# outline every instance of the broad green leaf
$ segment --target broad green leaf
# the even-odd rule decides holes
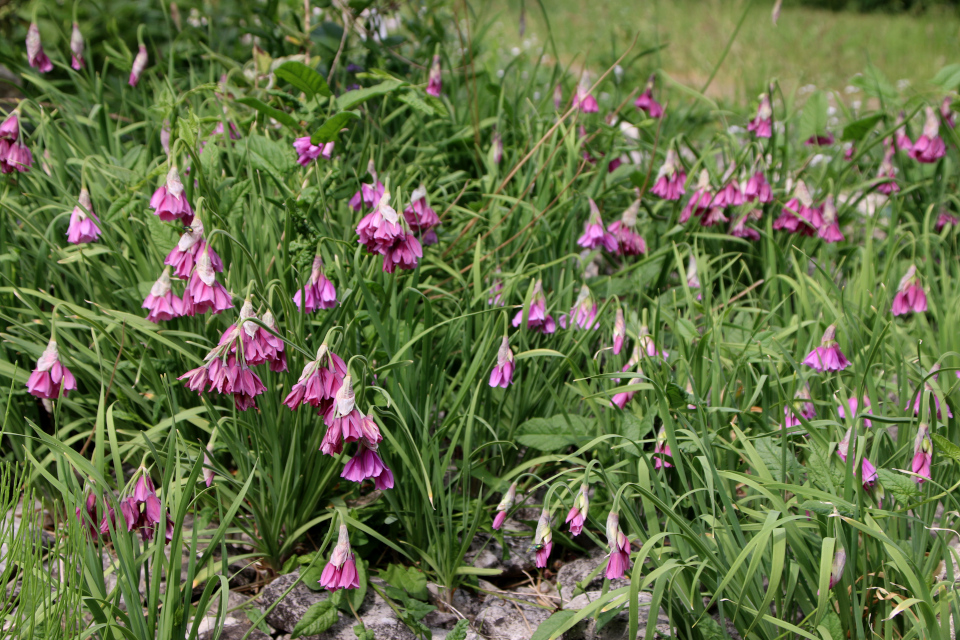
[[[916,482],[911,477],[885,469],[877,469],[878,475],[883,488],[894,496],[901,505],[910,505],[923,498],[923,493]]]
[[[582,442],[593,434],[592,421],[577,415],[557,415],[550,418],[533,418],[523,423],[517,429],[515,438],[521,445],[535,448],[544,451],[556,451]]]
[[[827,127],[827,98],[825,93],[821,91],[817,91],[810,96],[804,106],[800,118],[798,135],[800,140],[804,141],[818,134],[826,133]]]
[[[337,99],[337,108],[342,111],[351,109],[361,104],[371,98],[382,96],[390,93],[406,83],[398,80],[386,80],[372,87],[350,91],[344,94]]]
[[[252,165],[257,169],[270,172],[282,179],[288,170],[292,168],[295,161],[293,148],[260,135],[250,135],[246,140]]]
[[[311,144],[317,145],[333,141],[337,139],[341,130],[350,122],[360,118],[358,113],[350,111],[344,111],[334,115],[323,123],[311,136]]]
[[[796,483],[800,484],[799,476],[802,472],[802,468],[793,453],[789,451],[786,454],[786,469],[783,465],[783,452],[782,447],[775,443],[773,438],[768,436],[754,440],[754,446],[769,471],[778,479],[785,478],[784,473]]]
[[[940,434],[932,434],[932,439],[938,452],[959,463],[960,463],[960,447],[959,447]]]
[[[418,96],[416,92],[412,91],[408,91],[401,94],[398,99],[399,101],[409,105],[416,110],[428,116],[432,116],[436,115],[434,108]]]
[[[422,600],[426,600],[428,596],[426,575],[421,571],[413,567],[406,567],[396,564],[391,564],[380,574],[384,581],[393,586],[404,590],[411,596]]]
[[[954,63],[945,66],[939,70],[932,80],[931,83],[939,86],[944,90],[949,91],[960,85],[960,63]]]
[[[469,626],[469,622],[466,618],[459,620],[446,636],[446,640],[465,640]]]
[[[336,623],[339,617],[337,608],[332,598],[328,598],[311,606],[297,623],[292,633],[292,638],[297,638],[303,636],[307,636],[318,635],[326,631]]]
[[[299,123],[294,117],[287,113],[266,104],[258,99],[251,97],[245,97],[236,100],[240,103],[255,109],[264,115],[275,120],[293,130],[299,130]]]
[[[883,114],[875,114],[847,124],[844,128],[842,136],[842,140],[847,141],[856,141],[863,138],[872,131],[879,121],[883,118]]]
[[[326,81],[317,71],[298,61],[289,61],[282,64],[274,70],[274,75],[279,79],[287,82],[307,94],[310,99],[317,95],[328,97],[332,95]]]

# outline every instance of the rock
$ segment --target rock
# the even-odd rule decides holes
[[[599,567],[605,567],[607,560],[599,550],[590,557],[580,558],[564,565],[559,570],[557,576],[557,585],[564,600],[570,600],[578,589],[577,584],[583,582]],[[600,591],[605,578],[603,568],[596,575],[596,576],[581,587],[581,591]],[[610,591],[630,584],[629,579],[615,579],[610,582]]]
[[[291,634],[296,624],[313,604],[325,600],[329,595],[325,592],[312,591],[301,582],[267,615],[266,622],[277,629]],[[260,600],[263,610],[267,609],[280,599],[283,594],[293,583],[299,579],[299,569],[292,573],[281,576],[265,587]]]
[[[427,614],[422,621],[428,627],[436,629],[450,629],[459,621],[460,617],[451,612],[445,612],[438,610],[434,610]]]
[[[502,527],[504,543],[507,547],[506,558],[502,546],[496,538],[488,534],[479,534],[471,545],[464,558],[464,564],[486,569],[499,569],[503,572],[501,577],[523,577],[525,572],[535,571],[535,553],[530,550],[530,536],[521,537],[509,534],[516,532],[527,532],[531,531],[530,527],[514,520],[508,518]]]
[[[565,634],[569,640],[573,638],[582,638],[586,640],[620,640],[626,637],[629,627],[629,609],[625,606],[614,618],[606,623],[600,630],[596,630],[596,620],[592,617],[580,622],[569,634]],[[652,599],[650,594],[642,592],[638,594],[639,609],[637,638],[645,638],[646,627],[648,623],[650,611],[649,605]],[[602,595],[602,591],[597,590],[588,592],[578,595],[570,600],[564,608],[568,610],[579,610],[583,609]],[[669,619],[661,608],[656,619],[656,631],[655,638],[663,638],[670,637],[671,632]]]
[[[475,624],[481,635],[490,639],[519,640],[529,639],[533,634],[539,625],[552,614],[549,610],[535,607],[531,605],[497,599],[493,599],[492,603],[486,606],[478,613]]]
[[[428,583],[427,587],[430,598],[430,603],[444,610],[448,607],[462,616],[472,620],[479,611],[483,603],[484,595],[481,593],[476,592],[469,587],[461,587],[454,592],[451,603],[441,605],[440,600],[441,587],[433,583]]]
[[[225,625],[219,636],[219,640],[242,640],[249,630],[250,634],[246,636],[246,640],[272,640],[270,636],[257,629],[250,630],[252,625],[248,622],[240,622],[228,626]],[[217,637],[215,631],[212,629],[204,633],[199,633],[198,640],[215,640]],[[236,619],[233,618],[227,618],[227,621]]]

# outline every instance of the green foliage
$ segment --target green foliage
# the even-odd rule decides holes
[[[336,602],[343,591],[338,591],[332,596],[314,604],[306,611],[301,619],[296,624],[292,633],[292,638],[322,634],[337,622],[339,616]]]

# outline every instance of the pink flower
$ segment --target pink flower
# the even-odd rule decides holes
[[[830,325],[823,334],[821,344],[809,353],[802,363],[819,371],[841,371],[850,365],[850,363],[841,351],[836,339],[836,330],[835,325]]]
[[[857,397],[850,397],[847,401],[848,408],[851,416],[855,416],[858,412],[859,404]],[[838,407],[838,414],[841,419],[845,419],[847,416],[846,411],[842,405]],[[863,397],[863,406],[865,410],[871,406],[869,398],[865,395]],[[868,419],[864,417],[864,425],[868,428],[872,427],[872,422]]]
[[[552,316],[546,314],[546,303],[542,288],[542,281],[538,280],[535,284],[528,312],[527,329],[538,330],[546,334],[554,333],[556,329],[556,325]],[[514,316],[512,323],[513,327],[519,327],[522,321],[523,312],[521,311]]]
[[[150,206],[162,221],[169,222],[180,220],[186,225],[190,225],[194,217],[194,213],[187,199],[183,194],[184,190],[176,165],[172,165],[167,175],[165,184],[155,191],[150,201]]]
[[[28,30],[26,40],[26,46],[28,58],[28,62],[31,67],[36,69],[41,73],[45,73],[51,71],[53,67],[52,63],[45,53],[42,46],[40,32],[36,22],[32,22]]]
[[[596,99],[588,92],[588,87],[581,83],[577,88],[573,101],[573,108],[578,108],[584,113],[594,113],[598,112],[598,105]]]
[[[746,223],[751,220],[759,220],[762,216],[762,211],[758,209],[754,209],[743,214],[737,217],[730,227],[729,232],[731,236],[749,239],[752,241],[756,241],[760,239],[760,234],[756,229],[746,226]]]
[[[660,118],[663,114],[663,108],[653,97],[653,90],[655,82],[655,75],[651,75],[648,79],[645,89],[638,97],[635,101],[635,107],[644,111],[652,118]]]
[[[724,214],[724,209],[721,207],[712,207],[708,209],[706,215],[701,216],[701,225],[705,227],[709,227],[714,225],[728,222],[729,220]]]
[[[429,232],[440,224],[439,218],[434,209],[430,207],[427,198],[426,188],[421,184],[411,195],[411,203],[404,211],[404,216],[408,224],[413,231],[421,234],[423,244],[436,244],[436,233],[432,233],[431,241],[428,241]]]
[[[797,184],[794,190],[794,197],[786,203],[781,214],[773,224],[773,230],[784,230],[790,232],[796,232],[813,237],[822,225],[822,215],[819,209],[814,206],[813,200],[806,186],[802,180],[798,180]]]
[[[200,219],[195,217],[190,226],[181,236],[176,246],[170,251],[165,259],[164,264],[174,267],[174,275],[181,279],[188,279],[193,271],[197,261],[198,256],[205,252],[209,254],[212,266],[215,272],[221,272],[225,269],[222,260],[212,247],[210,247],[203,237],[204,227]]]
[[[797,416],[798,414],[807,420],[813,419],[816,415],[815,407],[811,401],[809,386],[805,386],[796,391],[792,405],[784,407],[785,420],[784,421],[784,429],[788,429],[802,425]]]
[[[516,498],[516,493],[517,487],[514,481],[503,495],[501,501],[497,507],[497,512],[492,525],[493,530],[498,530],[506,519],[507,513],[514,503]]]
[[[744,203],[744,197],[741,191],[738,183],[735,179],[731,179],[727,184],[718,191],[711,204],[711,208],[722,208],[732,206],[738,206]]]
[[[946,226],[955,226],[960,224],[960,219],[952,215],[945,210],[941,210],[938,216],[935,229],[938,233]]]
[[[230,353],[231,342],[216,347],[207,354],[204,364],[182,375],[177,379],[184,380],[186,388],[201,394],[208,390],[214,390],[221,394],[233,396],[237,409],[243,411],[255,407],[255,396],[262,394],[266,389],[257,375],[251,371],[245,362],[239,362],[236,356]]]
[[[846,554],[843,548],[836,550],[832,563],[828,588],[831,589],[838,584],[842,577],[844,568],[846,561]]]
[[[948,95],[943,98],[940,107],[940,115],[944,123],[945,124],[952,129],[956,127],[955,122],[954,113],[951,107],[952,98]]]
[[[246,364],[250,366],[257,366],[266,362],[266,345],[261,336],[261,327],[249,320],[258,318],[249,296],[242,305],[239,314],[239,323],[230,325],[221,337],[218,344],[222,346],[227,346],[227,353],[235,354],[239,349]]]
[[[561,106],[563,99],[563,94],[561,85],[557,84],[554,89],[553,94],[553,98],[555,110],[559,110]]]
[[[772,119],[773,111],[768,94],[765,93],[760,95],[760,103],[755,117],[748,125],[747,130],[753,132],[757,138],[770,138],[772,134]]]
[[[694,215],[698,216],[707,211],[713,200],[713,194],[709,182],[709,173],[704,169],[700,174],[697,188],[691,196],[682,212],[678,222],[683,225]]]
[[[360,483],[367,479],[375,479],[375,490],[384,490],[394,488],[394,478],[392,472],[386,466],[378,454],[375,445],[366,441],[365,439],[361,439],[356,453],[345,465],[341,477],[354,482]]]
[[[888,195],[899,191],[901,189],[894,179],[897,172],[896,168],[893,164],[893,157],[896,151],[893,145],[887,145],[884,156],[878,171],[878,179],[884,179],[878,182],[877,187],[878,192]]]
[[[655,344],[647,326],[643,325],[639,330],[638,339],[638,345],[641,351],[649,357],[661,357],[664,359],[668,359],[668,352],[658,350]]]
[[[85,67],[85,61],[83,57],[84,47],[84,40],[78,25],[75,21],[72,26],[72,31],[70,41],[70,47],[72,54],[71,65],[73,69],[78,71]]]
[[[938,419],[942,419],[940,401],[935,393],[931,384],[928,381],[924,383],[924,390],[929,391],[934,404],[934,408]],[[917,392],[914,402],[913,407],[915,415],[919,416],[921,409],[922,392]],[[947,418],[953,417],[949,405],[946,405]],[[935,365],[929,370],[934,373],[939,369],[939,365]],[[933,380],[936,380],[939,374],[935,373],[932,377]],[[909,407],[909,404],[905,409],[906,411]]]
[[[762,171],[757,170],[747,181],[743,190],[743,195],[746,201],[751,202],[755,200],[762,204],[773,202],[773,197],[772,190],[765,177]]]
[[[22,173],[28,172],[33,164],[33,157],[32,153],[26,145],[19,141],[11,142],[4,140],[0,140],[0,173],[7,174],[15,170]]]
[[[937,114],[933,108],[928,106],[926,110],[926,118],[921,137],[917,139],[909,153],[910,157],[922,163],[933,163],[945,155],[946,151],[945,143],[939,135],[939,122]]]
[[[647,248],[644,239],[635,230],[641,200],[637,199],[623,212],[621,220],[611,223],[606,229],[617,240],[617,255],[640,255],[646,253]]]
[[[305,136],[295,139],[293,145],[298,155],[297,162],[302,166],[306,167],[311,162],[316,160],[321,156],[326,159],[331,159],[335,144],[333,141],[324,144],[316,145],[312,144],[310,136]],[[222,133],[222,123],[220,123],[221,131]]]
[[[654,194],[666,200],[679,200],[681,196],[685,193],[683,186],[687,178],[686,174],[682,169],[678,155],[673,149],[667,151],[666,158],[663,164],[659,169],[657,179],[651,191]]]
[[[368,166],[368,172],[373,178],[374,184],[362,183],[360,191],[356,192],[349,202],[349,206],[357,212],[364,208],[369,209],[375,208],[378,204],[385,190],[384,185],[377,178],[372,159]]]
[[[332,402],[344,379],[347,374],[347,367],[343,360],[329,349],[325,342],[318,350],[315,360],[307,363],[304,367],[297,383],[295,383],[283,403],[293,410],[304,404],[309,404],[314,407],[323,407],[321,411],[326,412],[326,405]]]
[[[805,145],[810,146],[828,146],[833,144],[835,139],[832,133],[827,132],[825,135],[817,134],[813,135],[805,141]]]
[[[121,501],[121,512],[126,523],[128,532],[138,531],[143,541],[152,540],[158,525],[163,517],[162,506],[152,482],[146,470],[142,466],[139,471],[140,475],[135,486],[133,495],[129,496]]]
[[[833,243],[843,241],[844,237],[839,227],[838,214],[832,195],[827,195],[824,202],[821,225],[818,230],[818,236],[827,243]]]
[[[509,340],[507,336],[503,336],[502,342],[497,355],[497,363],[492,370],[489,379],[489,386],[506,388],[512,383],[515,365],[514,360],[514,355],[509,346]]]
[[[364,437],[371,446],[375,447],[382,439],[379,429],[371,418],[363,415],[356,409],[355,396],[351,375],[346,375],[334,395],[333,402],[326,405],[326,409],[321,411],[327,430],[322,441],[320,449],[323,453],[333,456],[342,452],[343,444],[357,441]]]
[[[619,525],[619,517],[617,511],[611,511],[608,515],[606,526],[607,542],[610,550],[608,563],[605,572],[605,577],[610,580],[622,578],[630,566],[630,557],[631,549],[629,540],[623,533]]]
[[[861,469],[860,478],[864,489],[868,490],[874,486],[878,478],[878,472],[872,463],[864,456],[861,463]]]
[[[589,198],[590,211],[590,215],[584,226],[584,233],[577,241],[578,245],[584,248],[593,250],[601,246],[609,252],[613,253],[617,251],[618,247],[617,239],[610,233],[605,230],[599,209],[593,200]]]
[[[93,211],[91,200],[88,191],[82,187],[78,198],[79,204],[73,208],[67,233],[68,241],[73,244],[89,243],[97,240],[101,233],[101,229],[97,226],[97,219]]]
[[[613,330],[613,351],[614,355],[619,355],[622,349],[625,338],[625,321],[622,308],[618,308],[616,313]]]
[[[915,264],[911,265],[900,281],[899,285],[892,304],[892,314],[896,316],[905,315],[912,312],[921,313],[927,311],[927,300],[925,292],[921,285]]]
[[[932,444],[928,426],[925,424],[920,424],[915,440],[914,447],[914,455],[912,461],[912,471],[916,474],[914,481],[921,484],[931,478]]]
[[[422,247],[419,241],[410,229],[406,227],[406,222],[402,219],[402,226],[405,227],[403,233],[384,253],[382,270],[386,273],[393,273],[396,268],[411,270],[417,267],[419,259],[423,256]]]
[[[641,379],[643,374],[638,364],[640,356],[639,342],[631,357],[621,370],[624,373],[635,367],[637,368],[637,376],[625,376],[627,385]],[[615,406],[622,410],[630,401],[636,395],[637,391],[632,391],[622,391],[613,395],[611,399],[611,407]],[[620,379],[616,378],[612,380],[619,385]]]
[[[905,113],[901,110],[896,121],[897,128],[893,143],[897,149],[907,152],[909,154],[912,150],[913,144],[906,131],[905,120]]]
[[[434,55],[428,78],[428,84],[426,90],[426,94],[436,97],[441,96],[442,86],[441,59],[440,55]]]
[[[183,304],[181,299],[172,292],[169,270],[165,268],[153,286],[142,304],[142,308],[150,310],[146,318],[150,322],[157,323],[175,318],[183,315]]]
[[[578,297],[570,311],[569,316],[571,328],[575,325],[580,329],[599,329],[599,323],[596,319],[598,309],[598,305],[592,294],[586,284],[583,284],[579,293]],[[565,317],[561,317],[560,322],[561,326],[566,328],[566,321]]]
[[[0,140],[4,140],[17,141],[20,137],[20,131],[18,111],[15,110],[6,117],[0,125]]]
[[[666,460],[663,456],[668,456],[672,458],[672,453],[669,445],[665,428],[661,427],[656,439],[654,451],[654,467],[656,471],[662,468],[672,468],[674,465]]]
[[[488,299],[487,304],[490,306],[504,306],[504,301],[502,297],[502,292],[504,288],[503,281],[498,279],[494,281],[493,285],[490,289],[491,296]]]
[[[293,300],[299,310],[302,306],[305,313],[311,313],[318,309],[331,309],[337,306],[336,292],[333,284],[324,276],[322,258],[318,253],[314,259],[310,277],[308,283],[294,295]]]
[[[493,158],[493,162],[498,165],[501,163],[503,155],[503,141],[501,136],[498,131],[494,131],[492,139]]]
[[[148,63],[148,53],[146,47],[140,44],[138,52],[133,61],[128,83],[130,87],[136,87],[142,74]]]
[[[271,372],[283,372],[287,370],[287,362],[284,341],[263,328],[258,328],[261,343],[263,344],[263,349],[266,360],[270,363],[269,368]],[[266,327],[275,333],[279,333],[279,329],[272,313],[268,309],[263,315],[262,320]]]
[[[46,348],[38,360],[36,368],[29,377],[26,386],[30,393],[39,398],[51,400],[59,398],[62,390],[65,398],[69,392],[77,389],[77,383],[72,373],[61,363],[56,340],[51,339]]]
[[[588,514],[589,504],[588,490],[589,488],[587,484],[582,484],[580,490],[575,499],[573,505],[567,515],[565,522],[570,524],[570,534],[575,537],[581,533]]]
[[[553,547],[551,523],[551,517],[548,509],[544,507],[541,512],[535,532],[533,543],[534,549],[536,549],[536,568],[546,568],[548,559]]]
[[[356,567],[355,555],[351,551],[348,529],[345,524],[340,523],[338,541],[331,555],[330,560],[322,572],[319,584],[330,591],[336,591],[340,589],[354,589],[359,588],[359,577]]]
[[[356,229],[359,243],[365,245],[368,251],[372,253],[386,254],[389,248],[398,240],[403,238],[404,233],[399,214],[390,205],[390,192],[384,192],[378,199],[374,209],[360,220]]]
[[[197,262],[183,296],[184,308],[184,315],[201,315],[212,309],[214,314],[218,314],[232,307],[232,296],[216,279],[216,272],[208,249],[199,255]]]
[[[110,531],[110,525],[116,523],[115,509],[104,499],[107,510],[99,520],[98,526],[98,514],[96,496],[93,492],[88,494],[83,507],[76,507],[76,515],[78,519],[86,528],[90,536],[94,538],[99,534],[104,535],[108,535]]]

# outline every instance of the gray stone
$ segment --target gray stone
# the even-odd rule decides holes
[[[475,624],[481,635],[491,640],[523,640],[531,637],[539,625],[547,619],[551,614],[549,610],[540,608],[524,603],[495,599],[478,613]]]
[[[531,538],[528,534],[522,537],[510,534],[519,532],[524,533],[531,531],[530,527],[512,519],[507,519],[502,526],[503,538],[508,552],[504,558],[504,550],[499,541],[494,537],[488,534],[478,534],[464,558],[464,564],[485,569],[498,569],[503,572],[500,577],[521,577],[525,574],[536,570],[536,559],[535,552],[531,551]]]
[[[313,604],[325,600],[329,595],[325,592],[312,591],[301,582],[267,615],[266,622],[277,629],[291,634],[296,624]],[[299,569],[292,573],[281,576],[265,587],[260,599],[261,607],[265,610],[279,600],[283,594],[299,577]]]
[[[605,567],[607,560],[601,551],[597,550],[590,557],[580,558],[564,565],[559,569],[556,580],[563,600],[570,600],[577,593],[587,591],[601,591],[605,577],[603,568],[594,577],[578,588],[578,583],[583,583],[598,567]],[[629,585],[629,579],[610,580],[610,591]]]

